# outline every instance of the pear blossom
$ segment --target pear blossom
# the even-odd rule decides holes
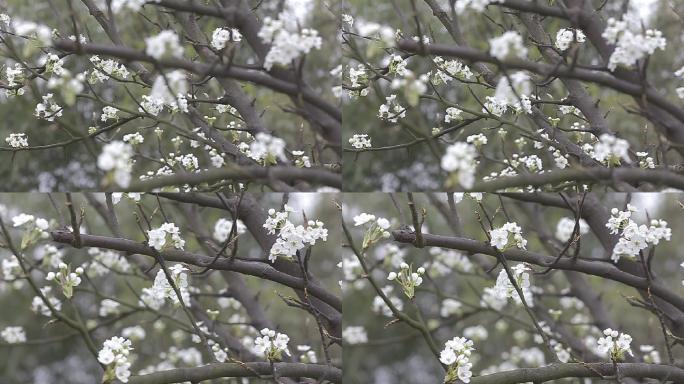
[[[445,342],[445,347],[440,353],[439,361],[448,367],[444,382],[449,383],[455,382],[458,379],[465,383],[469,383],[472,376],[471,370],[472,366],[469,359],[474,349],[473,345],[473,341],[462,337],[456,337]]]
[[[239,42],[242,40],[242,36],[240,32],[235,28],[216,28],[212,34],[211,46],[216,50],[220,50],[225,48],[228,42]]]
[[[274,331],[267,328],[265,328],[260,331],[261,336],[256,338],[254,341],[256,353],[270,361],[278,361],[282,360],[282,354],[285,353],[285,355],[290,356],[290,352],[288,349],[289,337],[285,334]]]
[[[130,353],[133,348],[130,340],[120,337],[115,336],[105,341],[102,348],[98,353],[98,361],[103,364],[106,368],[102,382],[109,382],[112,380],[117,379],[126,384],[130,376]]]
[[[19,326],[10,326],[3,329],[0,333],[0,337],[2,337],[7,343],[12,344],[21,343],[26,342],[26,335],[23,327]]]
[[[365,328],[361,326],[348,326],[343,329],[342,334],[343,339],[345,343],[350,345],[361,344],[368,342],[367,334]]]
[[[148,245],[159,251],[163,250],[167,244],[172,245],[174,248],[183,250],[185,242],[181,237],[179,228],[175,224],[166,222],[158,228],[147,231],[148,237]]]

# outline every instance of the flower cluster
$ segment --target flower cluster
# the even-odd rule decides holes
[[[63,112],[63,108],[56,103],[53,99],[54,96],[51,92],[42,97],[42,102],[36,105],[34,115],[38,118],[43,119],[52,123],[56,117],[61,117]]]
[[[291,258],[295,256],[297,252],[307,246],[314,246],[317,240],[327,241],[328,230],[324,227],[324,223],[318,220],[310,220],[304,225],[294,225],[289,219],[289,214],[295,210],[286,204],[283,211],[269,210],[269,216],[263,226],[267,229],[269,234],[274,234],[278,231],[278,237],[269,252],[269,259],[272,263],[279,257]]]
[[[468,66],[457,60],[445,60],[439,56],[435,56],[433,61],[439,70],[435,72],[432,79],[433,83],[437,85],[450,82],[454,78],[464,79],[468,80],[473,77],[473,73]]]
[[[461,13],[468,9],[471,9],[477,12],[483,12],[488,5],[494,3],[503,3],[503,0],[457,0],[455,4],[455,10],[460,13]]]
[[[459,109],[455,107],[449,107],[446,109],[446,113],[444,117],[444,122],[446,123],[450,123],[453,121],[460,121],[461,119],[462,110]]]
[[[445,376],[444,383],[455,383],[458,379],[468,384],[472,376],[470,358],[471,354],[474,349],[472,340],[469,340],[463,337],[456,337],[445,342],[445,347],[440,353],[440,362],[449,367]]]
[[[633,354],[630,346],[632,339],[630,335],[608,328],[603,331],[604,337],[599,338],[597,349],[600,354],[609,356],[612,361],[623,361],[626,353],[633,357]]]
[[[240,32],[235,28],[218,28],[213,31],[212,36],[211,46],[217,50],[221,50],[225,48],[228,42],[239,42],[242,40],[242,36]]]
[[[109,106],[105,106],[102,111],[102,113],[100,119],[103,123],[109,120],[118,120],[118,118],[117,114],[119,111],[119,109]]]
[[[173,223],[164,223],[158,228],[147,231],[148,237],[148,245],[159,251],[163,250],[165,246],[172,245],[174,248],[183,250],[185,242],[181,237],[179,228]],[[170,237],[170,243],[167,243],[169,235]]]
[[[88,253],[93,261],[88,266],[87,270],[89,275],[98,276],[103,276],[111,270],[119,272],[128,272],[130,269],[130,265],[127,259],[115,251],[96,248],[89,248]]]
[[[361,326],[348,326],[343,329],[342,336],[345,343],[353,345],[356,344],[362,344],[368,342],[367,334],[365,328]]]
[[[598,161],[608,166],[620,166],[622,159],[627,163],[631,162],[629,155],[629,149],[630,145],[628,141],[623,139],[618,138],[609,134],[603,134],[599,137],[599,141],[593,146],[592,157]]]
[[[112,76],[113,76],[119,79],[126,79],[129,75],[127,68],[123,65],[112,59],[102,60],[99,56],[95,55],[90,57],[90,61],[95,68],[90,75],[90,82],[103,82],[107,80]]]
[[[102,170],[108,172],[108,180],[112,180],[118,186],[126,188],[130,184],[132,165],[131,160],[133,156],[133,147],[121,141],[113,141],[103,146],[102,153],[98,156],[97,165]]]
[[[448,147],[441,159],[441,167],[446,171],[452,173],[447,186],[454,186],[459,185],[466,189],[472,188],[475,180],[475,172],[477,164],[477,150],[475,146],[471,144],[463,142],[456,142]]]
[[[625,14],[622,19],[618,21],[614,18],[608,19],[607,26],[602,35],[607,42],[616,46],[609,60],[608,67],[612,72],[620,65],[631,67],[635,65],[637,61],[642,59],[654,53],[656,49],[664,50],[666,45],[666,41],[661,31],[652,29],[643,30],[641,17],[636,12],[630,11]]]
[[[490,245],[502,251],[514,246],[521,249],[526,249],[527,240],[522,235],[522,228],[517,223],[507,222],[502,227],[490,230]]]
[[[26,336],[23,327],[19,326],[10,326],[3,329],[0,333],[0,337],[2,337],[7,343],[12,344],[21,343],[26,342]]]
[[[523,44],[523,40],[520,34],[514,31],[507,31],[500,36],[489,40],[490,48],[489,54],[500,60],[505,60],[509,58],[524,58],[527,56],[528,50]]]
[[[300,28],[300,26],[305,20],[308,6],[303,6],[303,2],[289,0],[284,2],[284,7],[276,19],[270,17],[266,17],[258,35],[264,43],[271,44],[270,50],[267,54],[263,64],[265,69],[270,70],[274,64],[279,65],[286,66],[292,63],[292,61],[309,52],[313,49],[320,49],[322,44],[322,40],[317,31],[310,28]]]
[[[626,211],[621,211],[616,208],[611,209],[611,216],[605,226],[610,229],[610,234],[620,234],[620,238],[614,248],[611,258],[614,262],[618,262],[621,257],[635,258],[641,250],[645,249],[650,245],[657,245],[661,240],[670,241],[672,231],[667,225],[667,221],[652,219],[649,226],[644,224],[638,225],[632,218],[632,214],[638,210],[629,203]]]
[[[98,313],[100,317],[106,317],[111,315],[115,315],[119,314],[120,303],[114,300],[109,299],[105,299],[101,301],[100,306]]]
[[[380,217],[376,218],[373,214],[362,213],[353,218],[355,226],[369,225],[364,235],[362,246],[364,250],[366,249],[383,238],[389,238],[391,234],[387,231],[390,226],[390,222],[385,218]]]
[[[559,220],[556,228],[555,237],[560,241],[565,243],[570,240],[574,232],[576,220],[572,218],[568,217],[564,217]],[[580,218],[579,221],[579,225],[578,234],[581,235],[588,233],[589,229],[589,226],[585,220]]]
[[[497,299],[504,302],[511,298],[519,305],[522,304],[522,300],[509,278],[505,269],[502,269],[497,278],[496,284],[491,292]],[[523,263],[515,265],[511,268],[516,284],[521,290],[523,294],[523,297],[528,306],[533,307],[533,295],[531,289],[530,274],[528,273],[531,269]]]
[[[371,148],[371,140],[367,134],[355,134],[349,139],[349,143],[356,149],[362,149]]]
[[[64,263],[60,263],[59,267],[59,271],[56,273],[51,271],[47,273],[46,278],[47,281],[54,281],[61,286],[63,294],[67,298],[71,298],[73,295],[73,288],[81,283],[80,275],[82,275],[84,271],[82,267],[77,267],[74,272],[71,272],[69,266]]]
[[[45,301],[46,299],[52,307],[57,311],[61,311],[62,302],[51,294],[52,290],[50,286],[39,288],[42,296],[35,296],[32,300],[31,306],[31,310],[35,313],[48,317],[52,316],[52,311]]]
[[[420,286],[423,280],[421,276],[425,273],[425,268],[420,267],[414,272],[412,271],[412,267],[405,263],[402,263],[400,273],[392,272],[389,273],[387,279],[391,281],[396,281],[402,287],[403,291],[408,298],[411,299],[415,296],[415,287]]]
[[[555,44],[556,48],[561,51],[565,51],[569,48],[571,44],[576,43],[584,43],[586,40],[586,36],[582,30],[576,29],[569,29],[563,28],[558,31],[556,36],[556,40]]]
[[[254,342],[255,344],[255,349],[258,355],[262,356],[271,362],[282,360],[282,355],[284,352],[287,356],[291,356],[288,349],[289,337],[285,334],[277,332],[267,328],[265,328],[260,331],[261,336],[256,338]]]
[[[215,223],[213,234],[213,238],[220,243],[227,241],[232,229],[234,225],[234,221],[229,219],[221,218]],[[235,225],[235,235],[239,235],[246,232],[246,227],[242,221],[238,219]]]
[[[531,100],[532,86],[529,75],[523,71],[519,71],[506,76],[501,77],[496,88],[494,98],[499,105],[493,109],[500,109],[504,104],[506,109],[510,106],[518,113],[522,111],[527,113],[531,113]]]
[[[142,289],[141,299],[141,303],[155,310],[159,310],[163,305],[167,298],[171,300],[175,306],[180,305],[180,300],[175,291],[169,282],[162,268],[157,273],[152,287]],[[188,269],[181,264],[176,264],[168,269],[170,273],[174,284],[180,292],[183,302],[187,307],[191,306],[189,289],[188,276],[186,272]]]
[[[98,354],[98,361],[107,367],[106,368],[102,382],[106,383],[117,379],[126,384],[130,376],[130,368],[131,364],[129,360],[129,356],[132,349],[131,341],[122,337],[115,336],[107,340],[103,343],[103,347]]]
[[[158,60],[166,56],[179,57],[183,56],[183,50],[178,36],[173,30],[163,30],[157,35],[145,38],[146,50],[146,54]]]
[[[29,146],[26,134],[24,133],[11,133],[5,140],[11,148],[25,148]]]
[[[44,239],[50,236],[47,232],[50,223],[45,219],[41,218],[37,218],[32,215],[22,213],[12,218],[13,223],[13,227],[24,229],[21,245],[21,249],[24,249],[33,244],[40,239]]]
[[[398,119],[406,117],[406,108],[398,103],[396,94],[392,94],[386,97],[386,102],[380,106],[378,112],[378,116],[381,120],[385,120],[391,123],[397,123]]]
[[[263,162],[264,165],[277,164],[277,160],[286,161],[285,148],[286,144],[284,140],[273,136],[267,133],[260,132],[255,135],[255,140],[249,145],[248,156],[257,161]]]

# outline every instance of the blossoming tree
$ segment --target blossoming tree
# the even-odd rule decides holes
[[[80,383],[273,382],[292,384],[302,382],[341,383],[341,303],[337,262],[341,232],[327,229],[330,222],[340,217],[335,194],[172,194],[149,195],[117,194],[0,195],[0,236],[2,240],[0,298],[3,309],[0,324],[1,382]]]
[[[617,191],[646,190],[684,186],[681,170],[684,136],[684,64],[675,47],[681,42],[682,3],[669,1],[507,0],[412,0],[403,2],[383,1],[375,2],[351,1],[343,16],[342,35],[345,58],[344,87],[344,172],[349,188],[356,190],[393,190],[512,191],[549,190],[603,186]]]
[[[683,213],[680,194],[492,194],[470,193],[410,194],[374,194],[365,199],[344,199],[343,219],[347,248],[342,260],[345,325],[343,330],[345,379],[351,382],[402,383],[427,382],[461,383],[592,382],[681,382],[684,372],[680,367],[683,301],[682,284],[684,263],[675,241],[682,232]]]
[[[342,187],[339,173],[341,118],[334,91],[339,55],[335,40],[335,4],[310,0],[264,1],[255,6],[246,1],[220,1],[215,4],[169,0],[85,0],[65,2],[56,10],[50,2],[28,2],[10,1],[0,6],[0,113],[4,118],[0,150],[10,190],[123,190],[146,191],[158,188],[208,190],[227,187],[235,192],[255,184],[277,191],[311,190]]]

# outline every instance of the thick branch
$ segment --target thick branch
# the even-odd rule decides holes
[[[213,257],[204,256],[178,250],[167,250],[158,253],[166,260],[180,262],[201,267],[212,265],[212,269],[234,271],[276,282],[295,289],[303,289],[307,287],[307,291],[313,296],[318,298],[338,311],[342,311],[342,304],[340,299],[320,286],[310,283],[306,286],[304,280],[278,271],[265,262],[222,258],[215,261]],[[83,234],[80,239],[83,247],[95,247],[116,250],[133,254],[139,254],[153,257],[157,251],[143,243],[136,242],[132,240]],[[54,241],[61,243],[73,245],[74,237],[70,231],[53,231],[51,234]]]
[[[555,257],[518,249],[511,249],[503,252],[507,260],[523,262],[548,268],[550,266],[562,270],[572,270],[613,280],[641,290],[650,289],[646,278],[636,276],[621,270],[609,262],[602,260],[589,261],[581,259],[563,258],[556,261]],[[424,246],[431,246],[462,250],[473,253],[478,253],[496,257],[498,251],[486,243],[470,239],[428,234],[423,234]],[[651,293],[678,308],[684,311],[684,298],[671,291],[659,283],[653,283],[650,287]],[[397,230],[392,233],[395,240],[402,243],[415,244],[415,234],[409,230]]]
[[[289,377],[294,378],[303,377],[336,383],[341,383],[342,371],[335,367],[317,364],[289,363],[277,363],[272,366],[266,362],[246,363],[242,364],[234,363],[212,364],[199,367],[187,368],[181,368],[158,372],[140,376],[132,376],[127,383],[134,384],[159,384],[189,382],[196,383],[207,380],[230,377],[251,377],[270,376],[275,372],[280,377]]]
[[[490,192],[501,191],[511,188],[519,188],[529,186],[538,187],[550,184],[556,184],[564,182],[595,183],[604,184],[608,183],[614,187],[618,187],[617,180],[633,184],[637,184],[646,182],[658,185],[663,185],[680,189],[684,189],[684,176],[664,169],[618,168],[600,168],[582,168],[555,170],[539,174],[523,174],[515,176],[499,178],[491,181],[481,182],[473,186],[472,191]]]
[[[54,47],[61,50],[78,54],[93,54],[123,59],[128,61],[145,62],[152,63],[161,67],[183,69],[202,76],[226,77],[261,85],[281,93],[296,97],[300,96],[307,102],[319,108],[335,118],[341,121],[341,113],[339,109],[323,100],[320,96],[300,87],[296,84],[278,79],[262,72],[233,66],[213,65],[176,58],[164,58],[157,60],[141,51],[126,47],[97,44],[78,44],[69,40],[58,40],[54,42]]]
[[[289,166],[255,167],[228,167],[212,169],[195,173],[182,173],[157,177],[133,182],[126,190],[131,191],[148,191],[158,189],[167,186],[196,185],[227,180],[231,181],[260,180],[278,180],[289,182],[302,180],[315,184],[320,184],[334,187],[338,189],[342,187],[342,179],[340,175],[321,168],[301,168]]]
[[[617,375],[613,363],[568,363],[566,364],[557,364],[536,368],[523,368],[509,371],[499,372],[493,374],[472,378],[470,384],[509,384],[529,382],[543,382],[573,377],[604,377]],[[622,363],[616,365],[618,377],[645,378],[659,379],[665,381],[684,382],[684,370],[673,366],[641,363]]]

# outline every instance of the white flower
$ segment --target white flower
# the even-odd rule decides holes
[[[191,306],[187,270],[182,264],[176,264],[168,268],[175,286],[180,291],[181,297],[180,299],[169,282],[163,269],[158,270],[152,287],[142,289],[141,300],[142,304],[150,307],[155,310],[159,310],[163,305],[168,297],[174,305],[180,305],[182,299],[184,304],[189,307]]]
[[[122,330],[122,337],[134,340],[143,340],[146,336],[146,332],[143,327],[137,325],[135,326],[127,327]]]
[[[103,122],[105,122],[108,120],[118,120],[117,114],[119,111],[118,109],[110,106],[105,106],[102,111],[101,118],[99,119]]]
[[[446,151],[441,160],[441,167],[446,171],[457,175],[457,181],[463,188],[468,189],[472,188],[475,180],[475,171],[477,164],[476,159],[477,155],[477,151],[474,145],[463,142],[458,142],[447,147]]]
[[[134,145],[142,144],[144,142],[144,138],[140,133],[136,132],[131,134],[127,134],[123,136],[123,141],[129,144]]]
[[[666,41],[661,31],[652,29],[643,30],[643,24],[639,14],[633,11],[629,11],[623,15],[623,18],[619,21],[614,18],[609,18],[605,29],[602,36],[607,42],[616,46],[609,60],[608,67],[613,72],[620,65],[628,67],[634,66],[636,62],[654,53],[656,49],[664,50],[666,45]]]
[[[448,368],[444,382],[448,383],[455,382],[457,378],[465,383],[469,383],[472,376],[471,370],[472,364],[469,360],[473,350],[474,350],[472,341],[462,337],[456,337],[447,341],[444,348],[440,353],[440,362],[443,364],[448,366]]]
[[[165,56],[181,57],[183,54],[183,48],[181,47],[178,35],[173,30],[165,30],[152,37],[145,38],[146,50],[146,54],[156,59],[160,59]]]
[[[636,208],[628,204],[627,211],[620,211],[616,208],[611,209],[611,217],[606,224],[606,227],[610,229],[611,234],[619,234],[621,235],[613,250],[611,258],[614,262],[618,262],[622,256],[633,258],[637,256],[641,250],[645,249],[650,245],[657,245],[661,240],[670,241],[672,232],[665,220],[651,220],[650,226],[644,225],[639,225],[631,219],[631,214],[636,211]]]
[[[505,269],[502,269],[497,278],[496,284],[490,292],[492,294],[499,300],[505,303],[508,298],[512,298],[519,305],[523,303],[517,291],[511,282]],[[522,291],[526,303],[531,307],[533,307],[533,295],[531,289],[530,275],[527,271],[531,270],[523,263],[511,267],[511,269],[517,285]]]
[[[116,301],[109,299],[105,299],[100,302],[99,316],[106,317],[110,315],[114,315],[119,313],[119,309],[120,303]]]
[[[148,0],[112,0],[111,5],[112,12],[115,14],[119,14],[122,10],[127,9],[133,12],[139,12],[141,8],[146,2]],[[158,0],[153,0],[156,1]]]
[[[468,9],[472,9],[474,11],[479,12],[483,12],[488,5],[494,3],[503,3],[504,0],[457,0],[455,4],[455,9],[458,13],[462,13]]]
[[[349,142],[352,146],[353,147],[357,149],[362,149],[371,148],[371,140],[368,136],[367,134],[354,134],[349,140]]]
[[[270,361],[278,361],[282,360],[282,355],[283,351],[287,356],[291,356],[287,346],[289,338],[286,334],[278,333],[265,327],[259,333],[263,336],[257,337],[254,341],[256,353]]]
[[[148,235],[148,245],[158,250],[162,250],[167,243],[167,237],[170,236],[173,247],[182,250],[184,247],[185,241],[180,236],[180,230],[174,223],[164,223],[158,228],[147,231]]]
[[[262,27],[258,33],[258,37],[265,43],[270,45],[270,49],[264,61],[264,68],[269,71],[273,65],[280,65],[285,66],[289,65],[296,59],[303,55],[308,53],[313,49],[320,49],[322,44],[322,40],[317,31],[311,28],[301,27],[303,20],[301,11],[307,7],[302,7],[300,3],[291,0],[285,2],[285,6],[283,10],[276,19],[269,17],[265,18]]]
[[[462,111],[460,109],[453,107],[449,107],[446,109],[446,113],[444,117],[444,121],[445,123],[449,123],[453,121],[459,121],[461,118]]]
[[[391,123],[397,123],[399,118],[404,118],[406,114],[406,109],[398,103],[397,99],[397,95],[393,94],[386,97],[386,103],[382,104],[379,108],[378,112],[378,116],[381,120],[385,120]]]
[[[415,287],[420,286],[423,280],[422,276],[425,272],[425,268],[420,267],[414,272],[412,271],[412,267],[405,263],[401,263],[399,273],[391,272],[388,276],[388,280],[397,282],[402,288],[405,295],[411,300],[415,295]]]
[[[489,40],[490,48],[489,54],[500,60],[505,60],[512,57],[521,58],[525,58],[528,52],[527,48],[523,45],[523,40],[519,33],[512,31],[507,31],[500,36]]]
[[[55,117],[61,117],[63,110],[60,106],[53,101],[53,93],[49,93],[42,97],[42,102],[36,105],[34,115],[38,118],[43,119],[50,122],[54,121]]]
[[[342,336],[345,343],[353,345],[356,344],[360,344],[368,342],[368,339],[366,331],[363,326],[348,326],[343,329]]]
[[[575,225],[575,219],[567,217],[563,217],[558,223],[556,229],[555,236],[559,241],[564,242],[569,241],[573,233]],[[589,225],[587,223],[584,219],[579,219],[579,227],[578,234],[581,235],[588,233],[589,229]]]
[[[365,213],[361,213],[361,214],[356,216],[353,218],[355,227],[356,226],[360,226],[372,221],[373,221],[377,218],[373,215]]]
[[[26,342],[26,336],[23,327],[19,326],[9,326],[4,329],[0,332],[0,336],[9,344],[21,343]]]
[[[232,229],[234,224],[233,220],[228,219],[220,218],[216,223],[214,227],[213,236],[216,241],[222,243],[226,241]],[[246,227],[242,221],[238,219],[237,222],[235,235],[239,235],[246,232]]]
[[[97,70],[92,71],[89,78],[91,82],[103,82],[107,80],[112,76],[121,79],[126,79],[129,75],[129,73],[125,66],[112,59],[102,60],[96,54],[90,58],[91,62],[96,69]]]
[[[486,136],[482,134],[474,134],[476,135],[471,135],[466,138],[466,142],[474,145],[477,147],[479,147],[487,144],[488,140]]]
[[[592,157],[598,161],[603,163],[608,166],[619,165],[623,159],[627,163],[631,162],[629,155],[629,142],[623,139],[618,138],[609,134],[603,134],[599,137],[599,141],[594,145]]]
[[[212,36],[211,46],[216,50],[220,50],[226,47],[227,42],[239,42],[242,40],[242,36],[240,32],[235,28],[218,28],[213,31]]]
[[[624,360],[625,353],[628,353],[631,357],[633,354],[630,345],[633,338],[629,335],[624,333],[620,333],[616,330],[608,328],[603,331],[604,336],[599,339],[597,343],[597,350],[599,354],[607,356],[614,361],[619,361]]]
[[[120,337],[115,336],[107,340],[103,343],[103,347],[98,354],[98,361],[107,367],[104,375],[103,382],[109,382],[115,378],[125,383],[128,382],[130,375],[130,365],[129,356],[132,349],[131,342],[130,340]]]
[[[101,170],[110,172],[116,184],[121,187],[128,187],[131,179],[131,167],[132,169],[131,159],[133,155],[133,149],[131,145],[120,141],[112,141],[104,146],[101,153],[98,157],[97,165]]]
[[[29,146],[26,134],[24,133],[12,133],[4,140],[11,146],[9,147],[18,148],[25,148]]]
[[[272,263],[280,256],[291,258],[295,256],[298,251],[308,246],[313,246],[318,240],[327,241],[328,230],[324,227],[324,223],[318,220],[310,220],[304,225],[295,225],[288,219],[289,213],[294,210],[286,205],[284,211],[278,212],[273,209],[269,210],[269,216],[263,226],[271,234],[278,232],[278,236],[269,253],[269,259]]]
[[[568,49],[572,43],[584,43],[586,40],[586,36],[582,30],[576,29],[570,29],[562,28],[557,32],[555,45],[560,51],[564,51]]]
[[[285,148],[286,144],[284,140],[278,138],[266,133],[260,132],[255,135],[255,140],[249,145],[249,157],[257,161],[262,161],[266,164],[276,164],[277,160],[286,161]]]
[[[449,317],[453,315],[459,314],[461,311],[462,304],[458,301],[454,299],[448,298],[442,301],[440,309],[440,316],[445,317]]]

